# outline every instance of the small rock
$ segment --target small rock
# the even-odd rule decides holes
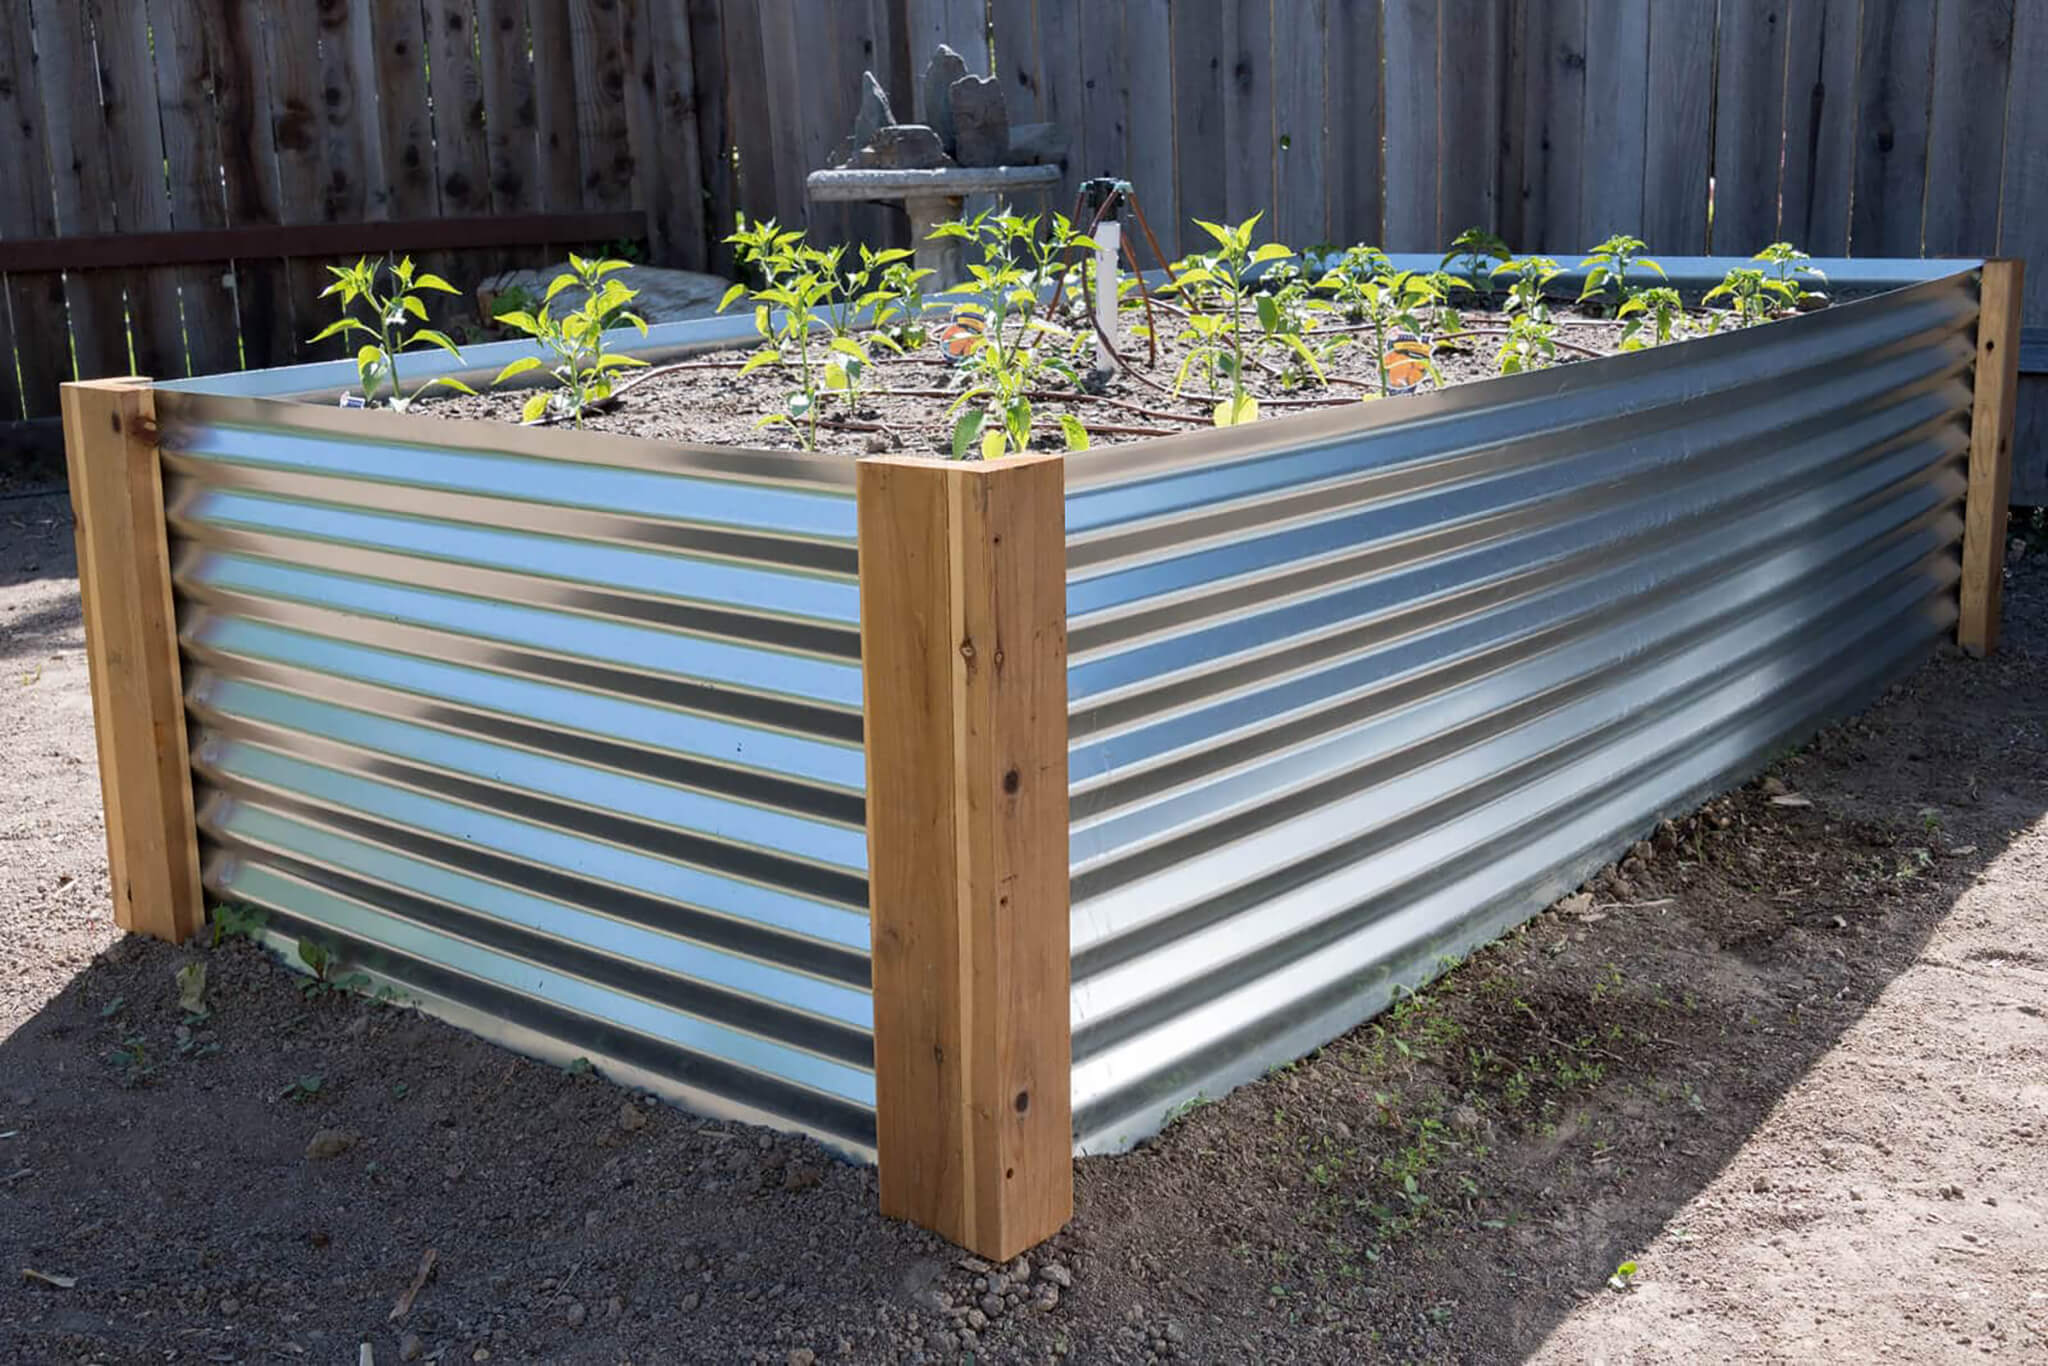
[[[400,1360],[409,1362],[419,1360],[425,1351],[423,1341],[417,1333],[408,1333],[402,1338],[399,1348]]]
[[[824,1174],[821,1169],[811,1164],[797,1164],[788,1168],[785,1173],[783,1183],[784,1189],[790,1191],[800,1191],[820,1186]]]
[[[1059,1286],[1048,1284],[1041,1287],[1034,1302],[1035,1308],[1041,1312],[1050,1312],[1057,1309],[1060,1302],[1060,1291]]]
[[[991,1319],[1001,1316],[1004,1309],[1004,1301],[1000,1296],[994,1293],[984,1294],[979,1302],[980,1310]]]
[[[1027,1258],[1020,1256],[1005,1270],[1012,1284],[1020,1284],[1027,1283],[1031,1278],[1033,1269],[1031,1264]]]
[[[887,95],[871,70],[863,73],[862,97],[853,128],[853,141],[856,148],[867,146],[881,129],[898,123]]]
[[[618,1117],[619,1129],[630,1132],[635,1132],[645,1128],[649,1121],[647,1114],[639,1108],[628,1102],[621,1106]]]
[[[1758,1175],[1752,1180],[1751,1189],[1755,1192],[1760,1193],[1769,1191],[1772,1187],[1769,1179],[1763,1175]]]
[[[1865,1198],[1861,1189],[1851,1187],[1848,1192],[1849,1197],[1852,1202],[1862,1202]]]
[[[307,1158],[313,1160],[331,1159],[339,1156],[356,1146],[360,1140],[358,1135],[350,1131],[339,1129],[323,1129],[316,1132],[308,1142],[306,1149]]]
[[[1961,1200],[1964,1196],[1964,1191],[1959,1185],[1949,1184],[1939,1188],[1938,1193],[1944,1200]]]
[[[615,1295],[608,1299],[606,1307],[606,1318],[610,1320],[616,1320],[623,1314],[624,1304],[622,1297]]]
[[[859,149],[852,162],[856,167],[870,169],[933,169],[949,167],[952,163],[944,151],[937,134],[929,126],[914,125],[890,125],[878,130],[871,140]]]
[[[921,81],[923,101],[923,122],[932,127],[949,155],[956,147],[954,120],[950,95],[951,85],[968,75],[964,59],[950,47],[940,43],[926,68]]]
[[[787,1366],[813,1366],[816,1361],[816,1355],[810,1348],[798,1347],[789,1351],[786,1358]]]
[[[1451,1120],[1453,1126],[1463,1131],[1470,1132],[1478,1130],[1483,1125],[1483,1118],[1478,1110],[1470,1104],[1461,1104],[1452,1111]]]
[[[565,1319],[570,1327],[577,1327],[582,1325],[587,1317],[587,1307],[579,1301],[572,1301],[568,1306],[565,1312]]]
[[[696,1291],[692,1291],[685,1294],[679,1302],[679,1308],[684,1312],[690,1312],[696,1310],[701,1303],[701,1293]]]
[[[1592,909],[1595,899],[1591,893],[1580,891],[1562,898],[1557,904],[1557,910],[1564,915],[1575,916],[1583,915]]]
[[[995,78],[969,74],[953,82],[949,89],[954,132],[954,158],[961,166],[990,166],[1004,163],[1010,144],[1010,131],[1003,87]]]
[[[987,1315],[983,1310],[976,1308],[970,1308],[965,1317],[969,1328],[978,1332],[986,1328],[989,1320]]]
[[[223,1317],[233,1317],[238,1314],[242,1306],[239,1300],[233,1297],[227,1297],[220,1302],[219,1310]]]
[[[1766,795],[1780,795],[1786,793],[1789,789],[1783,781],[1774,775],[1768,775],[1762,779],[1760,786],[1761,791]]]
[[[694,1272],[700,1270],[703,1265],[703,1259],[696,1251],[685,1252],[681,1260],[682,1269],[687,1272]]]
[[[1073,1280],[1070,1270],[1060,1262],[1048,1262],[1039,1269],[1039,1277],[1043,1280],[1063,1289],[1071,1288]]]
[[[484,1362],[491,1359],[492,1353],[488,1347],[480,1346],[474,1350],[471,1358],[473,1362]]]
[[[1638,841],[1630,848],[1630,856],[1645,865],[1653,862],[1656,852],[1653,845],[1647,841]]]

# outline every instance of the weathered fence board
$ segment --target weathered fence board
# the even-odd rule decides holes
[[[1788,25],[1784,150],[1779,233],[1815,255],[1847,255],[1848,249],[1850,187],[1854,161],[1855,74],[1861,0],[1803,0],[1792,7]]]
[[[1928,111],[1934,48],[1934,5],[1886,2],[1865,4],[1856,84],[1858,107],[1850,239],[1853,250],[1866,255],[1910,256],[1920,254],[1928,145]]]
[[[1702,78],[1702,54],[1713,50],[1715,26],[1712,5],[1664,3],[1652,7],[1648,41],[1648,88],[1655,93],[1650,102],[1644,168],[1645,203],[1642,230],[1637,234],[1663,253],[1696,254],[1706,250],[1709,176],[1712,168],[1712,86]]]
[[[1383,118],[1380,55],[1381,0],[1329,0],[1328,19],[1325,167],[1329,180],[1326,236],[1333,242],[1379,242],[1383,239],[1384,189],[1381,130]]]
[[[0,421],[37,415],[60,380],[69,377],[69,363],[61,363],[67,326],[63,276],[55,271],[7,276],[6,299],[20,381],[14,367],[0,365]],[[5,0],[0,5],[0,153],[18,185],[48,185],[50,176],[38,66],[32,43],[28,0]],[[0,240],[55,236],[58,228],[52,201],[48,194],[0,193]]]
[[[1439,11],[1435,0],[1385,0],[1382,29],[1384,125],[1384,245],[1391,250],[1428,250],[1442,242],[1438,222],[1440,196],[1439,95],[1438,77]]]
[[[1723,0],[1720,6],[1714,130],[1714,212],[1708,242],[1710,251],[1728,255],[1750,255],[1775,239],[1783,132],[1786,5],[1780,0]]]
[[[1304,245],[1325,239],[1325,162],[1326,52],[1320,37],[1326,26],[1326,0],[1275,0],[1272,41],[1274,55],[1273,72],[1274,193],[1271,221],[1273,232],[1282,240]]]
[[[1502,104],[1510,6],[1507,0],[1443,0],[1440,27],[1438,146],[1441,159],[1438,221],[1445,240],[1472,226],[1491,226],[1499,220],[1500,173],[1503,136]]]
[[[1934,59],[1936,73],[1930,117],[1922,249],[1927,255],[1962,255],[1997,238],[2000,176],[2008,126],[2005,119],[2014,15],[2014,0],[1945,0],[1938,10]],[[2038,141],[2048,130],[2016,124],[2021,139]],[[2031,78],[2039,80],[2044,73],[2036,69]]]
[[[1650,0],[1614,0],[1591,6],[1587,12],[1585,146],[1580,217],[1588,243],[1619,233],[1638,234],[1644,215],[1644,170],[1650,121],[1648,67]]]

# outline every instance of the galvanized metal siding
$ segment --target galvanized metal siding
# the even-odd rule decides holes
[[[1156,1129],[1175,1102],[1221,1091],[1340,1033],[1440,966],[1544,906],[1668,812],[1761,763],[1773,746],[1874,692],[1952,626],[1976,301],[1974,274],[1964,273],[1753,331],[1252,430],[1174,438],[1075,460],[1068,495],[1076,1131],[1084,1152],[1119,1148]]]
[[[216,896],[267,907],[283,947],[310,933],[437,1012],[559,1062],[584,1056],[696,1107],[808,1130],[857,1155],[872,1148],[874,1125],[854,503],[850,463],[167,391],[158,395],[207,884]]]

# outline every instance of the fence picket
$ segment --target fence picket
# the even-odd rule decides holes
[[[2006,116],[2014,17],[2014,0],[1948,0],[1938,11],[1922,247],[1928,255],[1985,255],[1994,250],[1999,228],[2000,175],[2008,126]],[[2040,137],[2040,129],[2018,124],[2023,136]]]
[[[1661,3],[1652,6],[1648,43],[1648,121],[1644,169],[1645,207],[1642,236],[1655,251],[1670,254],[1703,253],[1707,244],[1709,175],[1712,150],[1712,83],[1705,78],[1703,54],[1712,54],[1714,41],[1714,12],[1711,4]]]
[[[266,49],[265,0],[227,0],[210,30],[216,52],[214,97],[220,137],[222,174],[227,226],[243,227],[284,221]],[[244,258],[232,262],[235,299],[244,364],[281,363],[297,354],[288,264],[280,258]]]
[[[1649,122],[1648,54],[1651,0],[1610,0],[1587,10],[1587,85],[1581,210],[1584,242],[1587,246],[1615,234],[1641,235],[1645,215],[1644,178]]]
[[[1274,172],[1273,229],[1276,238],[1302,248],[1328,239],[1324,189],[1325,169],[1326,52],[1321,37],[1327,21],[1326,0],[1272,0]]]
[[[180,229],[227,227],[220,172],[222,157],[214,100],[217,81],[209,30],[220,7],[214,0],[152,0],[150,15],[153,30],[158,103],[170,194],[168,225]],[[223,264],[163,268],[177,288],[192,374],[211,374],[238,366],[239,341],[232,273]]]
[[[1854,86],[1860,12],[1859,0],[1803,0],[1792,7],[1788,27],[1783,174],[1781,178],[1780,234],[1814,255],[1844,255],[1848,250],[1850,188],[1854,162],[1855,97]]]
[[[72,376],[67,347],[63,343],[68,323],[61,272],[16,273],[6,278],[6,307],[20,380],[17,387],[15,367],[0,366],[0,421],[51,416],[58,410],[58,383]],[[32,45],[28,0],[0,1],[0,152],[19,183],[46,187],[50,182],[50,163],[45,150],[40,66]],[[58,227],[49,194],[0,194],[0,241],[54,236]]]
[[[1438,232],[1442,246],[1469,226],[1491,227],[1498,221],[1502,140],[1502,97],[1505,84],[1506,39],[1511,10],[1508,0],[1443,0],[1440,28],[1438,143],[1440,149]]]
[[[1440,156],[1438,114],[1439,7],[1434,0],[1385,0],[1383,25],[1385,213],[1384,245],[1389,251],[1433,250],[1443,241],[1438,225]]]
[[[1326,105],[1324,162],[1329,181],[1326,194],[1328,237],[1337,243],[1382,243],[1384,229],[1383,200],[1381,48],[1381,0],[1329,0],[1325,79]]]
[[[1777,196],[1782,155],[1786,31],[1781,0],[1721,0],[1718,42],[1723,59],[1717,63],[1713,168],[1716,195],[1708,248],[1722,254],[1749,256],[1777,238]]]
[[[1919,255],[1921,250],[1928,141],[1928,112],[1934,44],[1933,5],[1871,3],[1864,7],[1856,84],[1858,110],[1850,237],[1850,249],[1857,255]]]

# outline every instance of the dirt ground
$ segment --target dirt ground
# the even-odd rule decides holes
[[[360,1343],[388,1362],[1357,1362],[2040,1361],[2048,1358],[2048,679],[2048,555],[2015,565],[2003,653],[1986,663],[1944,653],[1862,716],[1781,760],[1769,777],[1653,834],[1619,868],[1379,1021],[1175,1124],[1129,1156],[1079,1162],[1077,1219],[1025,1266],[985,1267],[874,1213],[873,1177],[798,1142],[696,1117],[505,1053],[405,1011],[336,995],[307,999],[286,970],[239,941],[208,950],[119,940],[104,923],[107,886],[67,510],[61,497],[0,500],[0,1056],[0,1362],[356,1362]],[[181,1010],[179,971],[204,963],[204,1018]],[[398,1313],[431,1250],[432,1272]]]

